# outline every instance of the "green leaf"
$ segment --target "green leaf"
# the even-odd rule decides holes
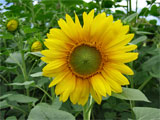
[[[9,106],[6,100],[2,100],[4,101],[0,101],[0,109],[3,109],[9,107]]]
[[[128,23],[132,21],[132,20],[138,16],[138,14],[136,13],[134,13],[130,15],[123,20],[124,23]]]
[[[143,31],[136,31],[136,34],[145,35],[150,35],[154,33]]]
[[[142,69],[145,71],[150,71],[151,67],[152,68],[158,65],[158,67],[160,63],[159,59],[160,61],[160,54],[152,57],[142,64]],[[149,67],[150,69],[148,69]]]
[[[28,115],[28,120],[75,120],[75,117],[69,113],[61,110],[54,109],[53,106],[51,106],[45,103],[41,103],[39,104],[33,108],[30,112],[29,117]]]
[[[29,52],[26,54],[31,54],[36,56],[39,57],[43,57],[43,55],[39,52]]]
[[[28,26],[23,26],[23,30],[25,34],[37,32],[40,30],[36,28],[32,28]]]
[[[115,4],[114,1],[110,0],[103,0],[102,3],[102,8],[113,8],[111,7]]]
[[[106,120],[111,120],[116,118],[116,112],[106,112],[105,111],[104,116]]]
[[[147,107],[134,107],[133,110],[136,116],[136,120],[159,120],[160,118],[160,109]]]
[[[36,98],[31,97],[23,95],[24,94],[14,94],[10,96],[7,98],[11,101],[15,101],[19,103],[31,103],[32,102],[34,103],[39,100]]]
[[[60,102],[58,97],[57,96],[51,106],[55,109],[59,109],[61,107],[62,103],[61,100]]]
[[[0,99],[0,100],[3,99],[4,99],[12,95],[13,94],[5,94],[1,96]]]
[[[149,13],[149,9],[145,7],[144,7],[139,14],[139,16],[146,16],[147,17]]]
[[[13,52],[15,53],[10,53],[10,55],[5,62],[9,63],[13,63],[18,65],[21,66],[22,60],[21,54],[18,52]]]
[[[33,86],[34,82],[35,81],[26,81],[23,83],[10,83],[6,85],[14,85],[18,86],[27,85],[31,85],[32,84]]]
[[[112,93],[112,96],[120,99],[128,100],[141,101],[150,102],[146,97],[141,91],[137,89],[127,88],[123,88],[123,92],[118,94],[119,93]]]
[[[38,77],[42,76],[42,72],[38,72],[33,74],[29,75],[32,77]]]
[[[6,120],[16,120],[18,119],[14,116],[9,116],[11,117],[7,117]]]
[[[133,40],[131,43],[133,44],[137,44],[146,40],[148,38],[145,36],[140,36],[142,37],[138,37],[138,38]]]
[[[10,33],[8,31],[7,33],[3,33],[2,37],[1,35],[0,38],[7,39],[11,39],[15,36]]]
[[[160,7],[158,7],[155,5],[154,4],[151,8],[150,13],[151,15],[156,16],[160,16]]]

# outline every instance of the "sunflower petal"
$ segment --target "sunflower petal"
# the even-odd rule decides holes
[[[117,93],[121,93],[122,92],[122,88],[120,84],[119,84],[115,81],[110,78],[106,73],[107,72],[103,71],[101,72],[107,83],[111,86],[112,90],[113,91]]]
[[[96,75],[92,77],[91,77],[90,81],[92,85],[94,90],[98,93],[104,96],[106,96],[106,88],[105,87],[102,79],[103,79],[101,75],[98,74]]]
[[[138,53],[124,53],[120,54],[115,54],[111,55],[111,54],[107,56],[108,61],[112,62],[116,62],[127,63],[137,59],[138,57]]]
[[[66,77],[69,73],[68,71],[63,71],[65,72],[61,72],[56,76],[55,77],[49,85],[49,87],[51,87],[57,84]]]
[[[108,68],[106,65],[104,68],[104,70],[111,79],[112,79],[121,85],[128,85],[129,83],[128,79],[119,72],[119,71],[112,68]]]
[[[120,72],[128,75],[133,75],[134,73],[131,68],[130,68],[126,65],[122,63],[113,63],[109,62],[108,64],[107,62],[107,66],[108,66],[115,69],[119,70]]]
[[[93,88],[94,87],[90,87],[90,92],[94,99],[98,104],[101,104],[102,98],[102,96],[96,92]]]
[[[75,90],[71,93],[70,98],[71,102],[74,104],[76,104],[80,98],[83,87],[82,83],[83,81],[79,78],[77,78],[76,82],[76,86]]]
[[[78,100],[78,104],[81,104],[82,106],[85,105],[88,100],[89,95],[89,91],[90,87],[88,80],[82,80],[82,85],[83,85],[80,99]]]

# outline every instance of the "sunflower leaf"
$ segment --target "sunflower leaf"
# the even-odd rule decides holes
[[[136,120],[152,120],[150,119],[155,120],[159,120],[160,118],[160,109],[147,107],[134,107],[133,110],[136,116]]]
[[[27,85],[31,85],[32,84],[33,86],[34,82],[35,81],[26,81],[22,83],[10,83],[6,85],[14,85],[12,86],[16,85],[18,86]]]
[[[143,36],[139,37],[131,42],[133,44],[137,44],[146,40],[148,38],[146,36]]]
[[[61,110],[54,109],[54,107],[48,104],[44,103],[39,103],[41,104],[36,105],[31,111],[28,117],[28,120],[75,120],[75,117],[69,113],[66,112]]]
[[[119,93],[112,93],[112,96],[117,98],[126,100],[141,101],[150,102],[147,98],[141,91],[137,89],[127,88],[123,88],[123,92],[118,94]]]
[[[22,94],[14,94],[10,96],[8,96],[8,100],[13,101],[15,101],[19,103],[33,103],[31,102],[35,103],[37,100],[38,102],[38,99],[33,97],[26,96]]]
[[[124,23],[128,23],[132,21],[132,20],[138,16],[138,14],[136,13],[134,13],[124,19],[123,21]]]

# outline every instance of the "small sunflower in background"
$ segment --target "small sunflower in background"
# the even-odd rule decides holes
[[[135,34],[127,34],[129,30],[129,26],[127,25],[124,26],[120,20],[113,22],[113,18],[112,15],[108,16],[103,12],[94,17],[94,9],[88,15],[85,11],[83,14],[83,27],[80,23],[79,19],[75,13],[75,23],[72,19],[67,13],[66,16],[66,21],[61,18],[58,22],[60,29],[56,28],[51,29],[45,40],[44,44],[49,49],[40,52],[44,55],[41,59],[48,64],[43,68],[43,75],[49,77],[54,77],[53,81],[50,83],[49,87],[52,87],[56,85],[55,90],[56,95],[60,95],[60,100],[64,102],[70,97],[71,102],[74,104],[79,103],[77,104],[85,105],[88,100],[89,95],[91,94],[95,101],[100,104],[102,100],[102,96],[106,97],[108,95],[110,96],[112,92],[118,93],[122,93],[122,85],[128,85],[130,81],[122,74],[130,75],[134,74],[132,70],[125,64],[134,60],[138,58],[138,53],[129,52],[134,50],[138,47],[135,45],[127,45],[133,38]]]
[[[43,48],[42,43],[40,41],[37,41],[33,42],[33,43],[31,47],[31,52],[37,52],[42,50]]]
[[[17,19],[11,19],[7,22],[6,26],[8,31],[13,32],[17,30],[19,25],[19,23]]]

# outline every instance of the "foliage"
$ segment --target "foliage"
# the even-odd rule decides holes
[[[134,69],[135,75],[133,76],[127,76],[131,84],[125,88],[122,94],[114,94],[110,97],[104,98],[101,105],[93,104],[92,108],[91,119],[135,119],[156,119],[160,118],[159,111],[160,105],[159,101],[160,87],[160,37],[160,27],[155,19],[148,21],[144,18],[150,15],[157,17],[160,17],[160,9],[159,4],[156,4],[156,0],[147,0],[148,7],[143,8],[140,13],[137,13],[131,9],[129,9],[129,5],[123,6],[119,4],[122,0],[94,0],[88,3],[80,0],[38,0],[38,4],[32,4],[36,2],[32,0],[6,0],[3,11],[1,8],[0,19],[1,26],[0,33],[0,60],[1,64],[0,69],[0,90],[1,88],[0,97],[0,119],[3,120],[36,120],[47,119],[51,120],[56,119],[70,119],[68,120],[77,119],[82,119],[82,107],[77,105],[72,105],[69,100],[65,103],[61,103],[58,99],[58,97],[54,95],[54,88],[49,89],[48,87],[50,79],[43,77],[41,72],[44,64],[40,59],[41,55],[40,52],[31,52],[31,45],[37,40],[43,43],[50,28],[54,28],[58,27],[57,22],[58,18],[64,18],[66,13],[70,14],[74,19],[74,13],[75,11],[82,22],[82,14],[85,10],[87,12],[92,9],[96,9],[96,14],[103,11],[108,15],[111,14],[114,16],[115,20],[120,19],[126,24],[130,24],[130,32],[135,33],[134,41],[133,39],[130,44],[138,44],[139,59],[133,63],[130,63],[129,66]],[[7,22],[11,19],[18,19],[19,25],[16,31],[12,32],[7,31]],[[117,10],[114,12],[110,9],[114,7],[117,8],[122,7],[127,11]],[[42,48],[45,48],[44,44]]]

